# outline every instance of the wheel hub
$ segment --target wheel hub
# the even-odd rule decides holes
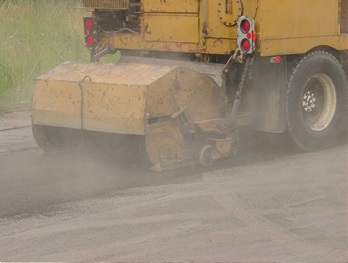
[[[337,101],[336,96],[335,86],[331,78],[327,75],[323,73],[319,73],[311,77],[306,86],[303,96],[302,102],[303,112],[303,116],[306,123],[309,128],[314,131],[318,132],[322,131],[327,128],[330,124],[334,116],[336,109],[336,105]]]
[[[309,91],[305,92],[303,100],[303,107],[306,112],[312,112],[316,107],[316,103],[317,99],[316,98],[316,94],[312,91]]]

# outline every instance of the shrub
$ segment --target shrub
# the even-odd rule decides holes
[[[77,0],[62,1],[52,0],[0,0],[0,36],[0,70],[0,107],[13,107],[30,106],[33,88],[33,84],[36,77],[65,61],[87,61],[89,57],[88,51],[84,46],[82,17],[87,15],[84,10],[80,8],[81,1]]]

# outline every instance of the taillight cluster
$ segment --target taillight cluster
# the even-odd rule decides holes
[[[240,51],[245,54],[250,54],[254,52],[255,51],[256,37],[255,23],[253,19],[243,16],[239,18],[237,25],[238,25],[237,34],[238,34],[237,41],[238,46]]]
[[[85,42],[87,47],[92,47],[95,45],[96,41],[97,27],[96,23],[94,19],[90,17],[85,17],[84,20],[84,26]]]

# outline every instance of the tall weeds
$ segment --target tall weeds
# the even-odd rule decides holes
[[[71,60],[77,61],[88,60],[88,52],[84,46],[82,17],[87,15],[80,7],[82,1],[76,0],[69,0],[65,1],[57,0],[0,0],[0,108],[4,108],[26,106],[30,105],[33,88],[33,84],[36,77],[64,61]]]

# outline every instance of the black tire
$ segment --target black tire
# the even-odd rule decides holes
[[[42,150],[46,152],[63,151],[71,151],[75,149],[80,145],[81,141],[81,132],[78,130],[68,129],[49,126],[45,126],[33,124],[32,127],[32,132],[35,139],[38,145]]]
[[[298,148],[304,151],[314,151],[325,148],[331,145],[345,127],[347,123],[346,119],[348,100],[348,85],[345,73],[339,61],[330,53],[323,51],[316,51],[307,55],[295,66],[289,79],[286,102],[286,112],[288,131],[292,140]]]

